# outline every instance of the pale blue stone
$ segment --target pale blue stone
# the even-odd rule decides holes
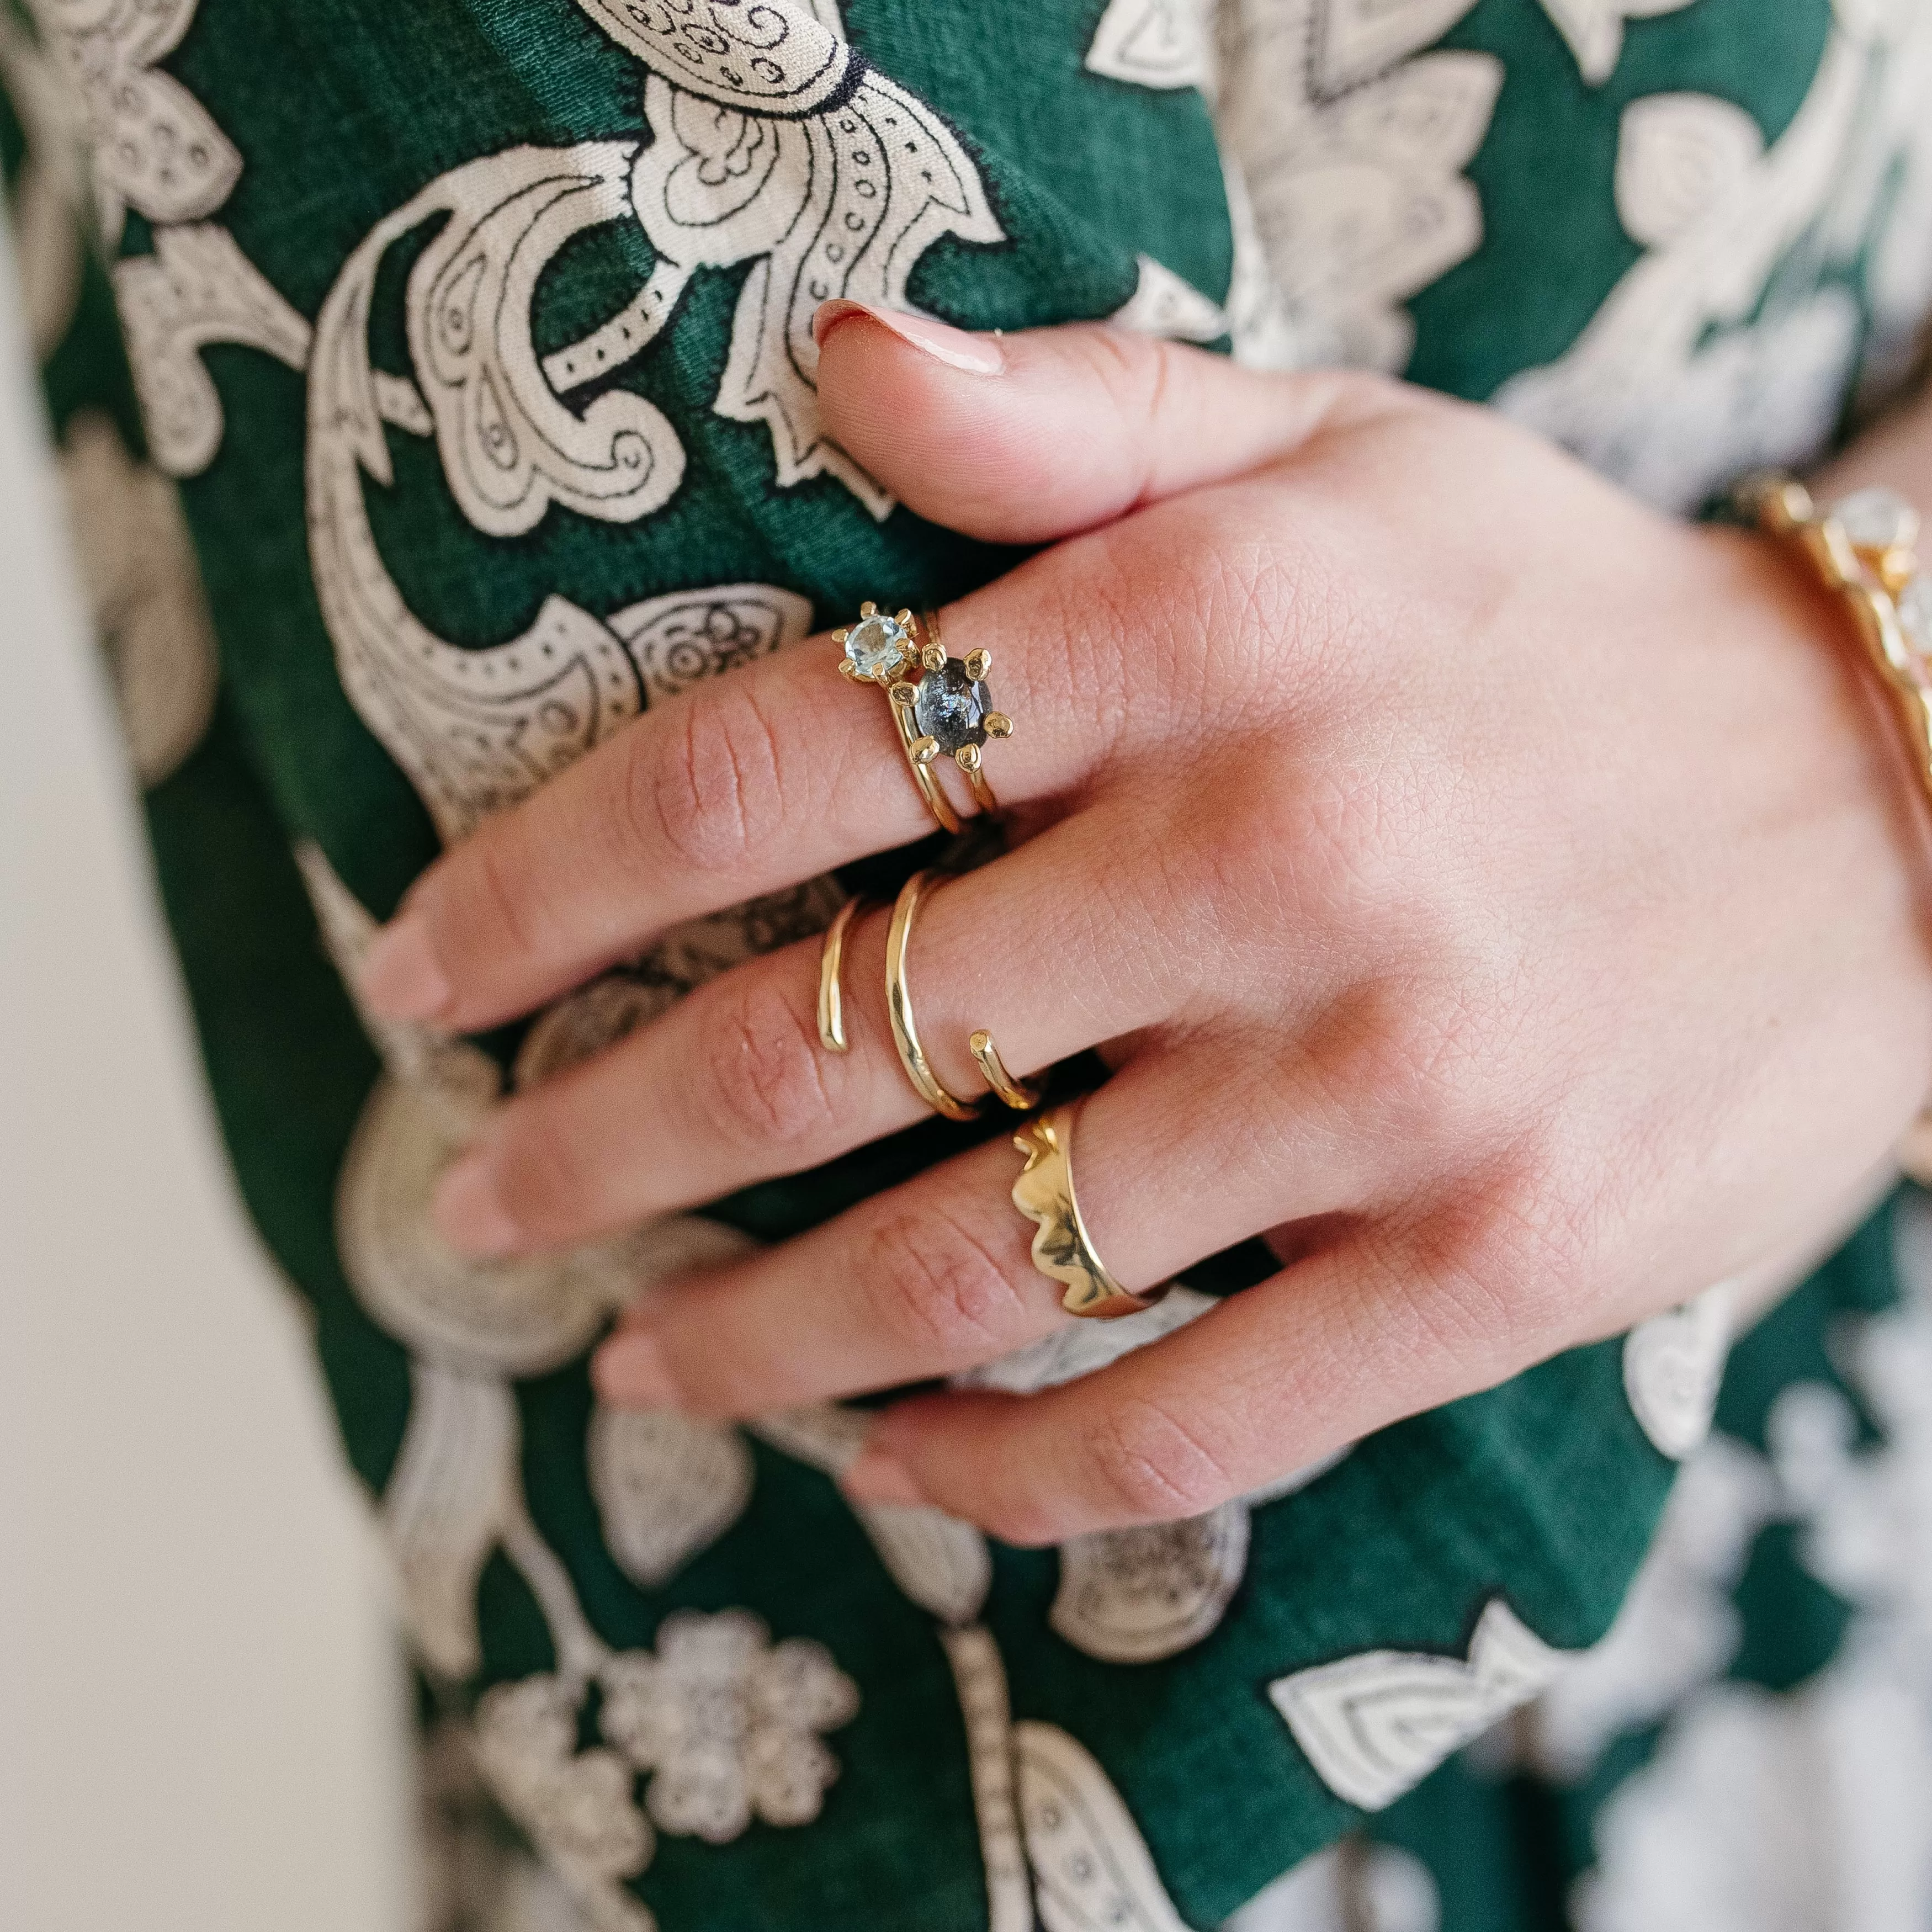
[[[862,619],[849,630],[844,648],[847,657],[860,674],[869,678],[890,677],[908,664],[913,655],[910,633],[892,617],[881,613]]]

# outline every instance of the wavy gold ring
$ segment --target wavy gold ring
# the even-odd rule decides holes
[[[944,875],[929,868],[914,874],[902,889],[894,907],[888,935],[885,974],[888,1016],[899,1059],[911,1085],[930,1107],[947,1118],[964,1121],[977,1118],[977,1108],[950,1093],[934,1075],[920,1042],[910,1002],[907,963],[914,920],[921,902]]]
[[[827,1051],[842,1054],[850,1048],[844,1018],[842,977],[844,950],[849,930],[865,902],[856,896],[845,902],[824,936],[821,950],[817,1015],[820,1042]]]
[[[1026,1156],[1026,1166],[1012,1188],[1012,1199],[1020,1211],[1039,1225],[1030,1247],[1034,1267],[1041,1273],[1066,1285],[1061,1306],[1072,1316],[1110,1320],[1150,1307],[1166,1293],[1168,1284],[1139,1294],[1121,1288],[1099,1257],[1084,1226],[1074,1190],[1071,1158],[1074,1120],[1078,1102],[1059,1107],[1024,1124],[1013,1136],[1014,1146]]]

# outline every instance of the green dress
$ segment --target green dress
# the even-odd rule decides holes
[[[1274,367],[1364,362],[1508,411],[1661,504],[1693,512],[1746,467],[1810,459],[1904,382],[1932,299],[1932,10],[1917,0],[0,0],[0,155],[54,434],[220,1118],[249,1208],[308,1308],[345,1449],[392,1549],[420,1678],[430,1926],[676,1932],[1503,1932],[1903,1928],[1932,1917],[1932,1214],[1908,1193],[1731,1350],[1725,1285],[1618,1340],[1571,1352],[1195,1521],[1018,1552],[932,1510],[854,1510],[830,1480],[864,1432],[863,1409],[824,1405],[734,1427],[601,1408],[585,1361],[614,1310],[648,1280],[818,1221],[969,1139],[944,1123],[564,1258],[482,1265],[444,1250],[424,1217],[433,1178],[499,1098],[595,1051],[734,962],[822,926],[858,876],[818,880],[688,927],[522,1026],[471,1040],[373,1022],[344,988],[367,936],[436,853],[656,701],[880,601],[955,596],[1015,560],[915,519],[820,430],[809,316],[832,294],[925,308],[978,329],[1106,316]],[[983,1373],[1020,1390],[1081,1372],[1240,1292],[1266,1265],[1249,1249],[1214,1258],[1148,1315],[1054,1336]]]

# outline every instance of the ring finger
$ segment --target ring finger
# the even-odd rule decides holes
[[[1036,1270],[1030,1250],[1035,1228],[1012,1204],[1020,1157],[1004,1137],[868,1201],[823,1226],[711,1275],[667,1286],[634,1306],[595,1366],[601,1393],[617,1402],[738,1417],[954,1372],[997,1359],[1068,1322],[1060,1283]],[[1351,1164],[1353,1142],[1310,1082],[1289,1090],[1240,1078],[1238,1045],[1207,1041],[1138,1060],[1078,1106],[1074,1134],[1083,1222],[1116,1280],[1131,1292],[1150,1288],[1191,1263],[1274,1225],[1344,1210],[1362,1200],[1370,1182]],[[1222,1100],[1214,1132],[1175,1149],[1170,1123],[1201,1118],[1204,1088]]]
[[[734,968],[597,1058],[508,1102],[441,1185],[436,1214],[445,1236],[462,1252],[490,1256],[571,1244],[664,1212],[713,1199],[755,1181],[808,1168],[922,1118],[927,1106],[907,1077],[889,1018],[885,979],[890,916],[881,908],[860,920],[847,942],[842,975],[848,1052],[827,1052],[818,1030],[820,941],[805,941]],[[1020,1078],[1078,1051],[1167,1021],[1188,1003],[1197,968],[1184,908],[1152,902],[1164,887],[1112,862],[1130,830],[1111,814],[1088,812],[1067,820],[992,864],[930,890],[904,930],[904,986],[932,1073],[951,1096],[984,1096],[987,1084],[968,1051],[969,1035],[986,1028],[1012,1073]],[[1144,936],[1124,946],[1123,930]]]

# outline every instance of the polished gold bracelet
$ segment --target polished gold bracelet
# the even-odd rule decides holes
[[[1748,479],[1738,493],[1740,506],[1760,529],[1798,550],[1821,583],[1850,606],[1862,647],[1886,685],[1903,722],[1914,767],[1929,797],[1932,800],[1932,577],[1922,570],[1918,552],[1921,520],[1916,508],[1898,493],[1881,488],[1865,488],[1828,506],[1818,504],[1804,484],[1787,475],[1772,472]]]
[[[1920,785],[1932,800],[1932,575],[1923,569],[1918,550],[1922,520],[1914,507],[1898,494],[1882,488],[1865,488],[1832,504],[1820,506],[1802,483],[1780,472],[1749,478],[1737,493],[1740,508],[1761,530],[1798,550],[1820,582],[1850,605],[1863,650],[1881,677],[1904,727],[1910,758]],[[1932,1186],[1932,1106],[1927,1107],[1894,1150],[1903,1170],[1922,1185]]]

